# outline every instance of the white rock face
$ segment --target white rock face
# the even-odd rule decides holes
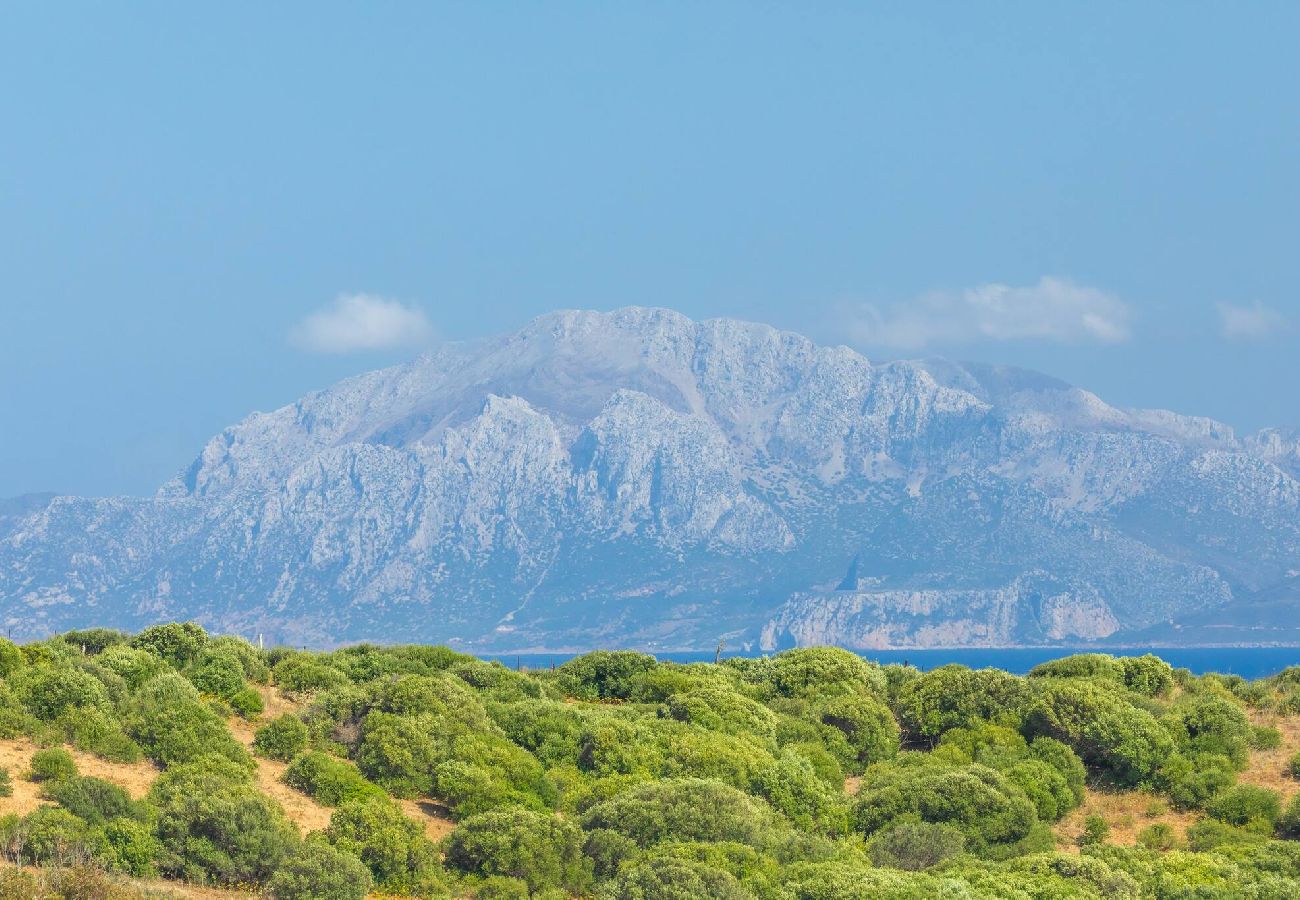
[[[768,647],[824,642],[870,647],[1143,639],[1228,642],[1300,639],[1251,613],[1300,605],[1300,436],[1273,430],[1240,440],[1222,423],[1164,412],[1119,410],[1088,392],[1032,372],[933,360],[876,365],[845,347],[820,347],[798,335],[731,319],[697,323],[669,310],[631,308],[608,313],[568,311],[543,316],[511,336],[444,347],[409,364],[352,378],[271,413],[256,413],[211,439],[189,468],[149,498],[26,498],[0,503],[0,609],[18,637],[92,623],[134,627],[159,619],[193,617],[213,628],[323,646],[357,639],[449,641],[473,650],[560,649],[632,644],[653,648],[712,647],[719,638]]]

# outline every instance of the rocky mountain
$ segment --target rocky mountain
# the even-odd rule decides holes
[[[359,640],[438,640],[479,652],[620,646],[671,649],[834,643],[855,647],[1153,642],[1216,643],[1300,642],[1300,436],[1273,430],[1241,439],[1219,422],[1158,411],[1117,409],[1083,390],[1029,371],[937,361],[874,363],[846,347],[823,347],[795,334],[733,320],[694,322],[669,310],[632,308],[606,313],[568,311],[547,315],[510,336],[444,347],[409,364],[355,377],[271,413],[256,413],[212,438],[189,467],[149,498],[30,497],[0,504],[0,612],[17,637],[95,623],[134,627],[162,619],[193,618],[214,629],[315,646]]]

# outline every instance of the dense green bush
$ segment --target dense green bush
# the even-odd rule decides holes
[[[605,699],[627,699],[634,689],[636,677],[654,668],[657,664],[653,656],[627,651],[595,651],[567,661],[558,669],[558,681],[562,690],[570,696],[586,700]]]
[[[363,900],[373,887],[373,879],[368,868],[355,857],[326,843],[309,841],[294,851],[276,871],[268,883],[266,893],[272,900]]]
[[[94,825],[103,824],[109,820],[132,814],[135,809],[127,792],[119,786],[95,777],[85,776],[70,776],[54,782],[43,791],[47,797],[88,823]]]
[[[183,668],[196,659],[207,644],[209,639],[207,634],[201,626],[192,622],[157,625],[146,629],[130,641],[132,647],[149,652],[177,669]]]
[[[963,666],[953,664],[942,666],[911,679],[899,689],[895,702],[903,729],[915,740],[933,742],[950,729],[970,726],[989,721],[1017,724],[1024,709],[1030,702],[1033,693],[1023,679],[994,669],[971,670]]]
[[[728,872],[701,862],[670,857],[652,857],[627,867],[599,893],[600,900],[696,900],[701,897],[716,900],[750,900],[753,896]]]
[[[585,829],[605,829],[623,834],[643,848],[666,840],[729,841],[758,846],[766,842],[774,831],[781,831],[780,819],[766,804],[734,788],[715,782],[697,779],[674,779],[638,785],[589,809],[581,819]]]
[[[464,820],[452,834],[447,846],[446,860],[449,865],[464,872],[485,875],[504,875],[524,880],[531,891],[554,886],[576,894],[583,891],[591,881],[592,865],[582,854],[583,832],[574,824],[554,816],[516,808],[483,813]]]
[[[903,822],[876,833],[869,842],[868,851],[873,863],[878,866],[913,871],[927,869],[962,853],[965,848],[966,840],[961,831],[952,825],[924,822]]]
[[[247,752],[232,736],[221,717],[199,699],[197,691],[187,680],[176,674],[165,674],[156,677],[141,687],[128,704],[124,712],[124,720],[128,734],[140,745],[146,755],[165,766],[180,764],[208,755],[218,755],[242,764],[251,765]]]
[[[297,842],[297,835],[276,802],[258,790],[248,769],[223,756],[203,756],[168,769],[152,785],[148,798],[157,811],[156,834],[160,842],[159,869],[173,876],[225,884],[262,883],[271,876]]]
[[[306,748],[308,737],[308,729],[299,717],[286,713],[257,729],[254,736],[253,749],[257,755],[267,758],[286,762],[290,761]]]
[[[297,757],[284,773],[284,779],[287,784],[313,797],[320,803],[327,806],[339,806],[350,801],[384,796],[383,791],[376,785],[366,780],[356,767],[347,762],[318,751],[313,751]]]
[[[1265,788],[1252,785],[1237,785],[1221,792],[1212,799],[1206,808],[1209,815],[1226,824],[1238,826],[1254,826],[1264,831],[1271,831],[1281,814],[1281,802],[1277,794]]]
[[[357,858],[368,868],[377,884],[391,890],[398,890],[418,883],[423,875],[437,867],[437,852],[418,824],[408,819],[396,805],[382,796],[347,801],[334,812],[324,835],[332,846]]]
[[[57,781],[77,776],[78,771],[75,761],[69,752],[62,748],[50,748],[36,751],[31,758],[29,776],[31,780],[39,782],[48,781]]]
[[[818,704],[816,708],[817,716],[822,723],[835,728],[844,734],[853,757],[848,761],[855,769],[892,757],[899,748],[900,732],[899,727],[888,707],[881,701],[865,695],[846,695],[838,696]]]

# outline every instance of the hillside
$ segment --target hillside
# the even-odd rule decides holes
[[[577,650],[616,645],[660,649],[712,649],[720,639],[756,650],[831,643],[858,648],[1152,642],[1195,644],[1300,643],[1300,442],[1277,429],[1242,438],[1218,422],[1159,411],[1118,409],[1086,391],[1032,372],[935,360],[882,363],[761,325],[722,319],[696,323],[668,310],[632,308],[609,313],[561,311],[502,338],[445,346],[409,364],[361,375],[269,413],[256,413],[211,439],[187,469],[149,498],[32,497],[0,504],[0,613],[22,639],[103,621],[139,628],[166,619],[196,619],[217,630],[319,648],[395,633],[475,651]]]
[[[131,636],[101,628],[16,647],[0,639],[0,759],[0,897],[92,898],[249,896],[359,900],[365,896],[662,900],[702,896],[750,900],[865,900],[869,898],[1280,898],[1300,895],[1300,676],[1294,668],[1260,681],[1174,670],[1155,657],[1071,656],[1047,663],[1022,678],[992,669],[880,667],[840,649],[811,648],[714,664],[673,664],[630,652],[594,652],[546,671],[520,672],[431,645],[357,646],[329,653],[257,649],[237,639],[210,636],[194,625],[164,625]]]

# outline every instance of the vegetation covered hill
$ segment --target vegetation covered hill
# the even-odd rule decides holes
[[[929,672],[874,664],[836,648],[799,649],[768,658],[681,665],[630,652],[591,652],[552,671],[518,672],[437,646],[355,646],[329,653],[257,649],[239,638],[210,636],[194,624],[171,624],[130,635],[104,630],[76,632],[20,647],[0,640],[0,856],[0,897],[214,896],[233,891],[287,898],[423,897],[840,900],[886,898],[1283,898],[1300,896],[1300,668],[1258,682],[1173,669],[1155,657],[1073,656],[1040,666],[1026,677],[949,665]]]

